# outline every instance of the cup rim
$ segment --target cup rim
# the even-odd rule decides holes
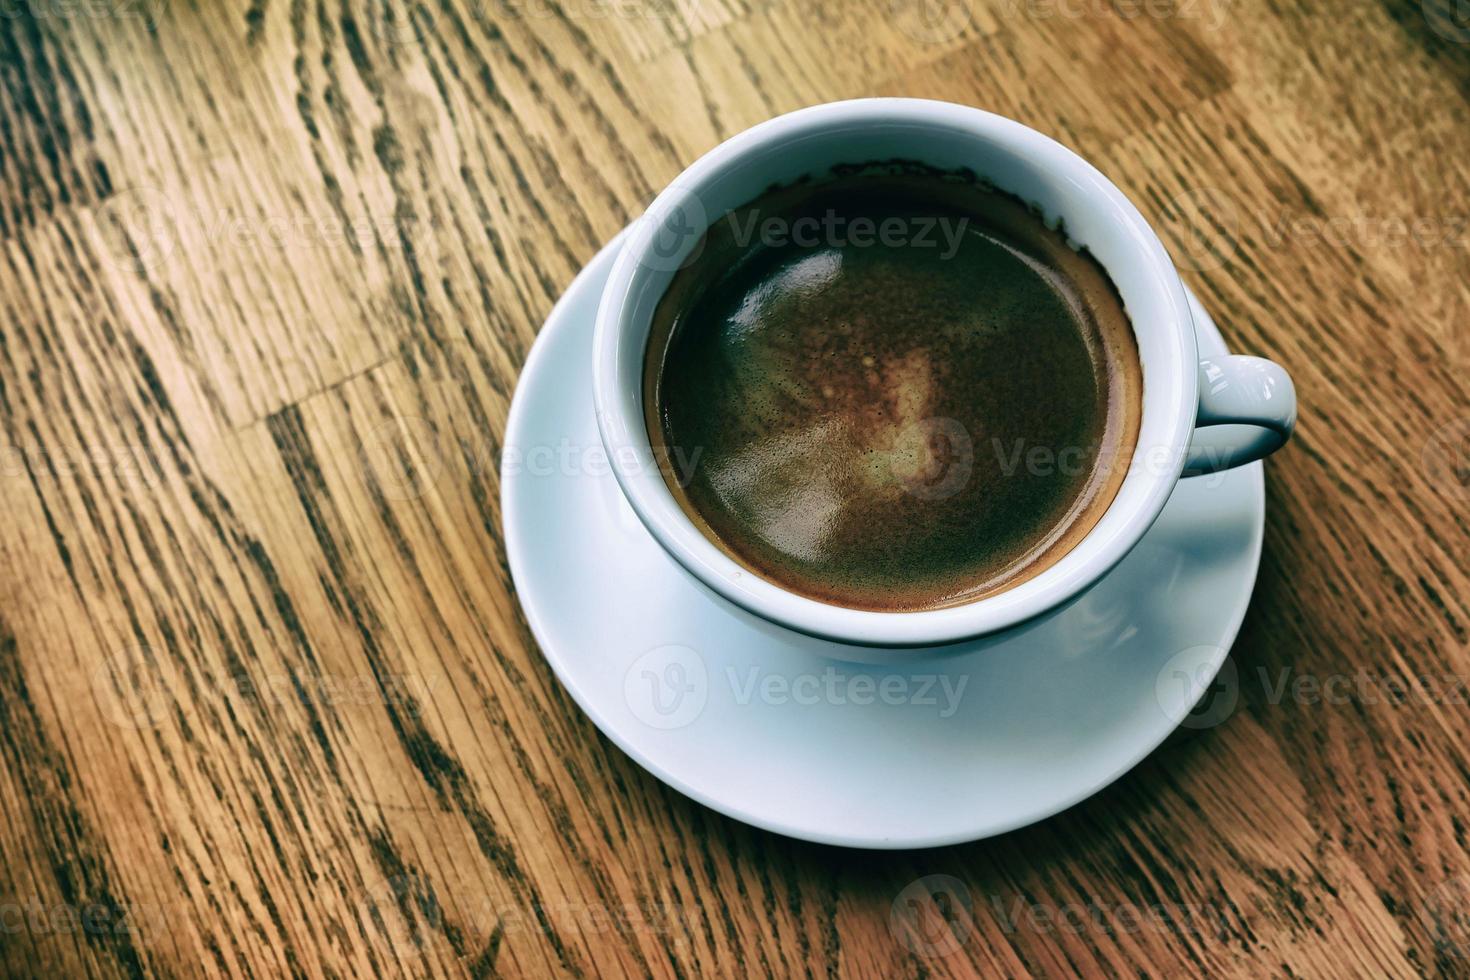
[[[658,467],[611,467],[623,495],[644,527],[670,556],[714,593],[760,618],[807,635],[862,647],[932,647],[1004,632],[1058,608],[1085,591],[1123,559],[1158,517],[1181,474],[1196,412],[1198,359],[1192,322],[1183,285],[1162,243],[1136,207],[1098,170],[1072,150],[1019,122],[969,106],[923,99],[881,98],[849,100],[812,106],[769,119],[726,140],[696,160],[653,200],[643,218],[667,212],[751,152],[816,129],[847,128],[880,122],[961,130],[1004,143],[1010,150],[1088,190],[1093,207],[1120,223],[1132,245],[1134,260],[1146,266],[1148,288],[1176,327],[1171,331],[1173,364],[1145,364],[1145,395],[1151,380],[1159,386],[1151,403],[1146,396],[1144,411],[1166,412],[1163,441],[1154,440],[1149,448],[1167,447],[1163,463],[1138,471],[1148,484],[1124,501],[1124,490],[1136,476],[1131,470],[1105,516],[1122,504],[1128,508],[1123,524],[1105,539],[1096,540],[1097,526],[1048,569],[1010,589],[964,604],[932,610],[892,612],[852,609],[795,594],[739,564],[704,535],[678,504]],[[644,261],[655,243],[658,221],[638,219],[630,227],[599,303],[593,341],[593,396],[599,433],[609,459],[651,458],[652,448],[641,413],[626,412],[618,367],[628,353],[633,287],[650,272]],[[1094,553],[1089,560],[1068,562],[1084,545]],[[1130,465],[1137,468],[1140,444]]]

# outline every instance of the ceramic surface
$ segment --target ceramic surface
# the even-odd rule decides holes
[[[984,838],[1039,820],[1085,798],[1121,776],[1171,733],[1213,679],[1244,617],[1261,554],[1265,496],[1260,463],[1180,482],[1158,520],[1125,560],[1060,615],[1016,639],[982,651],[916,659],[896,669],[833,660],[829,643],[761,626],[701,588],[655,542],[624,500],[601,447],[591,397],[591,343],[595,311],[619,242],[613,242],[588,265],[553,311],[523,371],[511,408],[502,473],[503,512],[510,566],[523,609],[548,661],[575,700],[603,732],[649,772],[703,804],[753,825],[806,840],[869,848],[922,847]],[[1191,296],[1201,356],[1226,353],[1214,324]]]

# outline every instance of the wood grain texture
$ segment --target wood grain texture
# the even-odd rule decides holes
[[[1470,747],[1465,726],[1470,650],[1470,23],[1453,0],[849,0],[251,0],[23,0],[0,15],[0,861],[0,970],[7,975],[1047,975],[1470,976]],[[1157,225],[1236,349],[1280,358],[1296,375],[1304,418],[1295,444],[1269,465],[1266,559],[1231,671],[1195,723],[1116,785],[1061,816],[995,841],[925,852],[870,855],[797,843],[731,822],[684,799],[631,763],[584,719],[543,662],[519,610],[504,560],[496,468],[510,395],[536,330],[577,269],[691,159],[733,131],[800,104],[872,94],[933,96],[995,109],[1054,135],[1097,161]]]

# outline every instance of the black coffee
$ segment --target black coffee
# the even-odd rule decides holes
[[[657,309],[645,368],[645,413],[652,443],[666,452],[665,474],[682,507],[710,538],[746,568],[798,594],[852,608],[892,611],[932,609],[970,601],[1014,585],[1053,564],[1096,524],[1121,485],[1138,433],[1142,385],[1137,347],[1122,302],[1101,266],[1014,198],[952,175],[860,172],[771,191],[711,225],[697,259],[679,271]]]

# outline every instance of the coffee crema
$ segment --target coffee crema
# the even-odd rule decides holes
[[[644,421],[670,489],[687,515],[719,547],[747,569],[801,596],[860,610],[917,611],[963,604],[1012,587],[1053,565],[1093,528],[1119,491],[1137,440],[1143,381],[1136,342],[1120,297],[1101,265],[1018,200],[972,179],[886,167],[773,189],[710,225],[695,259],[677,272],[656,310],[644,367]]]

